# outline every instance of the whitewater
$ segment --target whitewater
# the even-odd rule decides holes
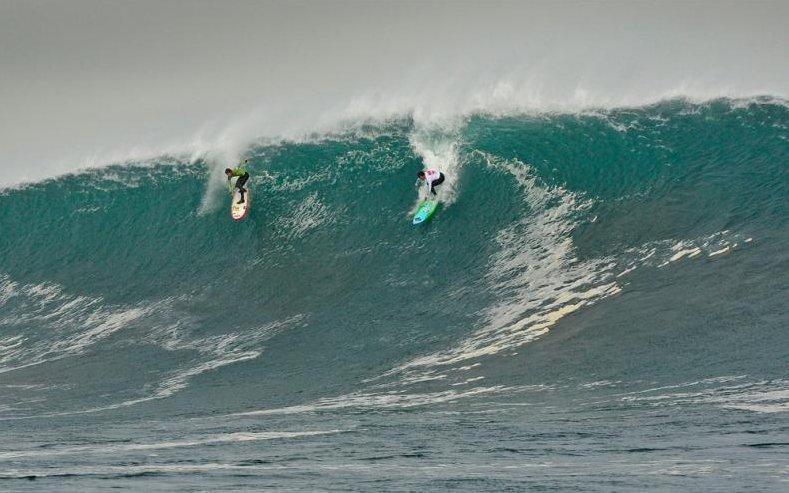
[[[118,487],[144,491],[306,490],[311,491],[645,491],[781,491],[789,480],[786,433],[789,408],[787,287],[789,283],[789,106],[787,102],[785,7],[777,3],[607,4],[365,4],[193,4],[112,6],[85,1],[72,11],[56,3],[40,11],[1,3],[2,105],[11,117],[0,120],[0,485],[3,491],[95,491]],[[433,166],[447,174],[437,214],[425,225],[412,227],[415,172]],[[247,158],[253,206],[244,221],[230,221],[222,169]],[[52,42],[48,50],[38,51],[37,34]],[[283,41],[283,24],[300,44]]]

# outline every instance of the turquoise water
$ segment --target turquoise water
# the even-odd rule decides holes
[[[339,134],[250,147],[252,208],[245,221],[233,222],[212,163],[171,158],[112,166],[0,191],[0,489],[20,491],[47,489],[91,491],[117,486],[146,490],[226,490],[270,487],[279,490],[640,490],[781,490],[789,479],[786,455],[789,402],[787,312],[789,112],[784,101],[756,99],[692,103],[678,99],[646,107],[580,113],[471,117],[447,127],[424,128],[407,119],[360,125]],[[410,225],[417,200],[413,174],[425,164],[440,167],[447,175],[437,213],[423,226]]]

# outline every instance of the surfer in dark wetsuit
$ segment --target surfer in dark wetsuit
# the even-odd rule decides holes
[[[417,183],[424,181],[428,191],[428,193],[432,193],[435,197],[436,194],[435,187],[443,183],[446,176],[443,173],[433,169],[429,169],[425,171],[420,171],[417,173],[418,181]]]
[[[226,168],[225,171],[229,185],[232,177],[237,177],[234,188],[238,189],[241,195],[240,200],[236,203],[240,204],[245,202],[245,194],[247,190],[244,187],[244,185],[250,177],[249,173],[245,170],[242,164],[234,168]],[[248,160],[244,160],[243,164],[247,164]]]

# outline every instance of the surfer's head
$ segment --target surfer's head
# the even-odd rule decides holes
[[[421,170],[417,172],[417,177],[421,179],[424,179],[425,177],[425,172]]]
[[[224,171],[224,172],[226,175],[230,175],[232,174],[232,170],[230,168],[226,168]]]

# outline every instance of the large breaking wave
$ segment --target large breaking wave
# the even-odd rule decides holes
[[[359,122],[343,132],[252,145],[242,154],[250,158],[252,213],[241,224],[229,221],[220,170],[226,164],[207,155],[186,161],[171,157],[121,164],[4,190],[0,196],[0,370],[5,377],[3,419],[140,408],[152,413],[175,412],[187,401],[191,412],[252,413],[362,405],[396,407],[528,389],[523,379],[503,370],[520,349],[542,339],[570,316],[583,317],[585,310],[623,296],[633,311],[660,303],[638,294],[646,286],[685,271],[703,284],[720,263],[738,262],[737,255],[759,259],[750,275],[765,279],[784,261],[787,235],[787,107],[783,101],[758,99],[697,102],[676,99],[637,108],[491,117],[478,113],[446,125],[423,125],[410,118]],[[440,210],[430,224],[414,229],[407,220],[415,204],[413,173],[426,164],[447,172]],[[638,326],[645,339],[661,325],[653,319]],[[785,410],[785,397],[762,408]],[[774,309],[774,293],[765,295],[766,310]]]

